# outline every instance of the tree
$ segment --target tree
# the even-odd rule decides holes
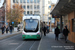
[[[14,4],[13,7],[13,9],[10,9],[12,10],[8,12],[8,10],[6,14],[7,14],[7,18],[8,22],[12,23],[10,22],[16,22],[14,23],[18,22],[17,23],[22,21],[23,14],[24,10],[21,5],[17,4]]]

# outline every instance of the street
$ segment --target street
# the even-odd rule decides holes
[[[14,36],[1,40],[0,41],[0,50],[37,50],[40,40],[23,40],[22,38],[22,34],[19,34]]]

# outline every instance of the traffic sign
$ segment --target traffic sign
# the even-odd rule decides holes
[[[6,24],[7,25],[8,25],[7,21]]]
[[[51,8],[51,6],[48,7]]]
[[[11,23],[14,24],[14,22]]]

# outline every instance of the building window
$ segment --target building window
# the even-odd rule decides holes
[[[37,9],[39,9],[39,5],[37,5]]]
[[[32,11],[30,11],[30,14],[32,14]]]
[[[27,3],[29,3],[29,0],[27,0]]]
[[[26,3],[26,0],[23,0],[23,3]]]
[[[36,0],[34,0],[34,3],[36,3]]]
[[[22,0],[20,0],[20,3],[22,3]]]
[[[33,0],[30,0],[30,3],[33,3]]]
[[[41,0],[37,0],[37,3],[41,2],[39,1]]]
[[[27,14],[29,14],[29,11],[27,11]]]
[[[29,5],[28,4],[27,9],[29,9]]]
[[[26,9],[26,6],[24,4],[23,8]]]
[[[30,9],[32,9],[32,5],[30,5]]]
[[[37,11],[37,14],[39,14],[39,11]]]
[[[36,11],[34,11],[34,14],[36,14]]]
[[[15,0],[13,0],[13,3],[15,3]]]
[[[18,0],[16,0],[16,3],[18,3]]]
[[[48,4],[50,4],[50,1],[48,1]]]
[[[39,11],[34,11],[34,14],[39,14]]]
[[[36,9],[36,5],[34,5],[34,9]]]

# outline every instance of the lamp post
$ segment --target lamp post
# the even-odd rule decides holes
[[[44,12],[45,8],[44,9],[45,5],[44,7],[45,1],[46,0],[43,0],[43,5],[42,3],[43,7],[41,8],[43,8],[42,12],[43,12],[42,16],[43,14],[43,23],[44,21],[44,14],[45,16]]]
[[[5,7],[5,25],[6,27],[6,22],[7,24],[6,19],[6,1],[4,5]]]

